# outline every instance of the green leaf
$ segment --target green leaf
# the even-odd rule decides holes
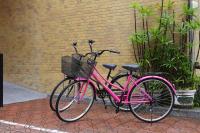
[[[173,43],[174,42],[165,36],[162,36],[159,38],[160,44],[165,45],[169,45]]]
[[[161,29],[157,28],[154,28],[150,29],[150,36],[154,39],[158,39],[161,35],[162,29],[160,28]]]
[[[171,0],[168,0],[167,5],[166,6],[168,10],[169,10],[173,8],[175,2]]]
[[[142,6],[138,3],[136,2],[134,2],[130,4],[130,8],[137,9],[138,9]]]
[[[193,43],[189,43],[186,45],[190,50],[193,46]]]
[[[183,35],[187,34],[187,33],[189,30],[189,24],[188,26],[187,22],[185,22],[181,23],[181,24],[176,26],[178,31],[181,35]]]
[[[196,30],[196,29],[200,28],[200,22],[195,20],[190,20],[192,21],[187,21],[186,23],[189,30]]]
[[[161,20],[161,26],[165,27],[169,25],[172,25],[174,23],[174,19],[172,15],[171,15],[166,12],[164,12],[160,20]]]
[[[189,5],[185,4],[183,6],[183,14],[187,16],[195,16],[195,13],[197,9],[195,8],[189,7],[187,6]]]
[[[148,37],[146,33],[144,32],[139,32],[137,33],[136,33],[132,35],[129,37],[132,42],[138,44],[142,44],[148,41]]]
[[[139,9],[140,14],[141,12],[142,17],[146,17],[151,15],[152,14],[152,10],[150,8],[143,6],[142,5]]]

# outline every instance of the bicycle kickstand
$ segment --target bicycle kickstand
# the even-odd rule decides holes
[[[103,97],[102,99],[105,107],[106,110],[107,108],[107,106],[105,101]]]
[[[116,113],[117,113],[121,110],[119,108],[122,102],[122,99],[124,95],[124,92],[122,92],[120,99],[120,103],[119,101],[118,105],[116,109]]]

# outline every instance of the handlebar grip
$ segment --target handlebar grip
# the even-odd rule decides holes
[[[73,46],[76,53],[78,53],[77,46],[77,42],[73,42],[72,45]]]
[[[88,40],[88,43],[91,44],[95,43],[95,41],[93,40]]]
[[[112,53],[120,54],[120,52],[118,51],[112,50],[108,50]]]
[[[77,45],[77,42],[73,42],[72,45],[74,47],[78,46]]]

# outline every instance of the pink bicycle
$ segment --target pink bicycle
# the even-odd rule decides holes
[[[137,70],[139,66],[133,65],[124,65],[123,68],[129,71],[128,75],[124,78],[123,82],[118,82],[115,84],[103,77],[97,69],[96,66],[96,58],[101,56],[105,52],[115,53],[119,54],[119,52],[111,50],[100,50],[102,51],[88,53],[80,58],[74,57],[72,59],[73,64],[70,69],[76,76],[75,80],[63,89],[59,95],[56,104],[56,113],[59,119],[65,122],[72,122],[77,120],[81,118],[88,112],[96,98],[97,92],[97,86],[93,83],[96,82],[101,85],[106,92],[113,100],[118,107],[116,109],[116,113],[120,111],[119,107],[123,105],[128,106],[135,117],[145,122],[157,122],[165,118],[172,110],[174,104],[175,88],[169,81],[162,77],[158,76],[144,76],[138,79],[132,76],[132,72]],[[115,93],[114,89],[119,90],[118,93]]]

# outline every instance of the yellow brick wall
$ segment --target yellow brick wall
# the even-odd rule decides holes
[[[127,37],[134,31],[133,27],[134,23],[133,12],[129,7],[130,3],[135,0],[0,0],[0,52],[4,52],[4,79],[11,82],[33,89],[45,92],[49,92],[56,83],[61,80],[63,76],[60,72],[60,59],[62,55],[69,55],[73,53],[73,49],[70,44],[74,41],[79,41],[78,48],[83,53],[88,52],[89,49],[87,43],[88,38],[96,41],[94,49],[98,50],[107,48],[108,49],[115,49],[121,51],[120,56],[111,54],[107,54],[98,60],[99,64],[106,63],[115,63],[119,65],[127,63],[134,63],[133,50],[131,45]],[[137,2],[150,5],[155,4],[155,0],[137,0]],[[184,0],[176,0],[177,7]],[[106,73],[105,69],[98,67],[102,72]]]

